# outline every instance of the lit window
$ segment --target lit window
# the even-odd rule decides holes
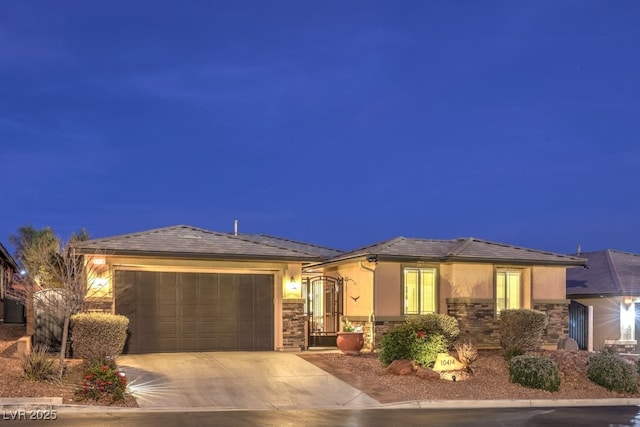
[[[436,268],[404,268],[404,314],[421,314],[432,313],[436,311]]]
[[[521,308],[522,295],[521,282],[521,275],[520,271],[499,270],[496,274],[496,312],[498,313],[505,309],[517,309]]]

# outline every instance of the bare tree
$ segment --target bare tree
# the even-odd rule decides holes
[[[62,377],[66,366],[65,359],[67,352],[71,316],[82,311],[86,299],[92,294],[97,295],[104,293],[109,279],[104,276],[104,266],[97,263],[87,262],[84,255],[77,251],[73,243],[80,240],[85,240],[89,236],[83,229],[80,233],[74,234],[68,242],[64,243],[56,237],[54,245],[49,238],[32,240],[22,247],[22,253],[28,254],[31,265],[37,267],[35,275],[28,271],[25,276],[17,276],[11,286],[12,298],[25,303],[30,303],[29,296],[42,289],[54,289],[53,296],[45,302],[45,306],[63,318],[61,344],[59,356],[59,376]]]

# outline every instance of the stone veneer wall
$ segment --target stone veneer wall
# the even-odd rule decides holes
[[[460,337],[471,340],[478,348],[493,348],[500,347],[499,320],[495,315],[495,304],[493,300],[447,299],[447,314],[458,319],[460,330]]]
[[[560,339],[568,336],[569,330],[569,300],[565,301],[534,301],[533,309],[544,312],[548,315],[548,324],[543,337],[542,346],[549,348],[557,348],[557,345]]]
[[[495,316],[495,302],[490,299],[447,299],[447,314],[454,317],[458,320],[460,328],[460,338],[469,339],[479,348],[501,348],[499,328],[500,324],[499,318]],[[560,339],[568,336],[568,309],[569,301],[562,300],[558,301],[535,301],[533,309],[548,313],[548,324],[543,337],[542,346],[555,348]],[[399,324],[404,323],[404,319],[400,317],[391,320],[375,320],[375,337],[374,348],[379,349],[382,336]],[[363,326],[365,345],[369,349],[371,340],[371,323],[361,319],[350,319],[351,324]]]
[[[301,350],[305,348],[305,325],[304,304],[304,300],[284,300],[282,306],[282,314],[283,350]]]
[[[379,350],[382,336],[394,328],[398,325],[404,323],[404,320],[386,320],[382,321],[375,321],[375,338],[374,347]]]

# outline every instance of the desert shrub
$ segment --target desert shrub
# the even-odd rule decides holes
[[[467,340],[468,341],[461,341],[454,344],[454,348],[456,351],[459,360],[463,365],[466,372],[472,373],[471,364],[477,360],[478,352],[476,347],[472,342]]]
[[[439,334],[443,336],[447,343],[447,347],[448,349],[458,336],[460,332],[458,320],[454,317],[444,314],[431,313],[423,315],[409,317],[406,321],[406,323],[410,328],[416,332],[422,331],[426,334]]]
[[[89,367],[85,371],[85,375],[81,383],[81,387],[75,394],[81,399],[85,399],[98,400],[102,398],[106,398],[112,401],[118,401],[124,399],[127,384],[126,377],[117,368],[107,365]]]
[[[81,313],[72,316],[72,346],[75,357],[84,359],[86,366],[100,366],[113,364],[113,358],[121,353],[124,347],[127,335],[127,329],[129,321],[125,316],[102,313]]]
[[[448,340],[443,335],[436,333],[420,337],[419,337],[413,341],[413,344],[411,348],[411,359],[417,364],[422,366],[431,368],[435,363],[438,353],[446,353],[448,349]]]
[[[48,354],[48,346],[35,346],[30,353],[27,354],[22,357],[22,367],[25,376],[30,379],[40,381],[47,381],[56,378],[57,369],[55,360]]]
[[[588,360],[588,365],[587,376],[591,381],[608,389],[619,392],[636,393],[638,390],[637,384],[638,378],[638,374],[634,365],[626,361],[620,356],[609,350],[605,350],[591,355]]]
[[[415,332],[407,324],[403,324],[397,326],[393,329],[382,336],[380,347],[379,359],[385,367],[395,360],[411,360],[412,348],[417,338]]]
[[[440,315],[429,315],[412,318],[382,336],[379,357],[382,364],[386,366],[395,360],[411,360],[422,366],[431,367],[435,362],[438,353],[446,353],[450,345],[450,337],[457,336],[458,331],[457,320],[452,318],[456,323],[449,321],[450,316]],[[446,329],[447,335],[439,332]],[[422,318],[429,319],[421,322]]]
[[[541,344],[543,334],[548,322],[546,313],[539,311],[527,309],[508,309],[500,312],[500,327],[499,327],[501,343],[504,353],[505,358],[509,360],[513,357],[521,355],[529,351],[538,349]]]
[[[524,355],[512,357],[509,364],[509,369],[510,381],[526,387],[545,390],[554,392],[559,390],[560,384],[560,373],[556,362],[544,356]]]

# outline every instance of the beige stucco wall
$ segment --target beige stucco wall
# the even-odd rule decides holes
[[[375,300],[375,318],[403,316],[402,289],[402,272],[404,267],[435,267],[438,271],[438,312],[447,313],[447,299],[460,298],[475,300],[493,300],[495,296],[495,279],[496,269],[500,268],[520,270],[522,283],[522,306],[531,309],[535,300],[565,300],[565,267],[535,267],[520,265],[508,265],[481,263],[410,263],[388,262],[369,263],[365,261],[354,261],[324,269],[323,274],[345,279],[344,312],[346,316],[370,316],[372,300]],[[370,292],[374,284],[373,274],[366,267],[375,269],[375,293]],[[350,297],[358,298],[357,302]]]
[[[364,261],[362,263],[358,262],[347,263],[325,270],[323,274],[331,277],[343,279],[343,317],[367,317],[373,312],[373,273],[362,266],[372,268],[376,267],[375,264]]]
[[[283,300],[303,299],[301,286],[302,274],[302,264],[298,262],[240,261],[227,261],[184,259],[178,259],[154,257],[112,256],[95,256],[106,260],[105,266],[93,266],[90,270],[103,270],[107,272],[102,276],[108,279],[110,289],[113,275],[116,270],[130,270],[153,271],[207,273],[274,274],[274,293],[275,297],[274,306],[274,350],[283,347],[282,320],[283,311],[282,306]],[[112,308],[115,304],[113,292],[108,292],[107,296],[113,301]],[[92,293],[98,296],[104,296],[104,292]],[[91,265],[91,256],[86,260]],[[92,296],[91,292],[87,293],[88,297]]]
[[[440,298],[440,302],[446,306],[444,302],[447,298],[463,298],[484,299],[493,298],[494,268],[492,264],[482,264],[475,263],[471,264],[446,264],[442,265],[440,274],[442,289]]]
[[[537,266],[532,268],[533,281],[535,285],[533,289],[533,296],[534,300],[560,300],[566,298],[566,267],[547,267]]]

